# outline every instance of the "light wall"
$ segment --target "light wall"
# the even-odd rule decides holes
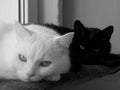
[[[39,10],[38,8],[39,12],[39,23],[50,23],[57,24],[58,25],[62,23],[62,9],[61,10],[62,7],[61,6],[62,4],[62,0],[39,0]],[[60,9],[59,7],[60,7],[61,7]],[[59,13],[60,11],[61,13]]]
[[[7,22],[12,23],[16,20],[18,20],[18,0],[0,0],[0,21],[3,21]]]
[[[81,20],[84,24],[85,25],[89,27],[97,27],[102,29],[110,25],[113,25],[114,27],[114,32],[111,39],[112,45],[112,51],[110,52],[116,53],[120,53],[120,0],[64,0],[63,3],[64,8],[63,13],[63,25],[68,27],[73,28],[73,24],[76,19],[77,19]]]

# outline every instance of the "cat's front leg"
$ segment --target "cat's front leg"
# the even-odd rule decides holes
[[[48,76],[44,79],[47,80],[52,81],[56,81],[60,80],[60,74],[55,74]]]

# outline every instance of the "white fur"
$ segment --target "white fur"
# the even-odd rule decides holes
[[[51,81],[56,81],[60,79],[60,74],[68,72],[68,71],[70,67],[69,52],[68,48],[71,42],[73,37],[73,33],[69,33],[62,36],[61,36],[54,31],[49,28],[39,25],[33,25],[23,26],[20,24],[16,22],[15,25],[11,26],[6,24],[2,25],[0,25],[0,66],[0,78],[11,79],[16,79],[24,81],[37,81],[42,79],[53,80]],[[40,64],[42,61],[46,61],[44,60],[51,61],[52,63],[50,66],[46,67],[41,67]],[[19,59],[18,55],[21,54],[25,56],[27,58],[27,62],[23,62]]]

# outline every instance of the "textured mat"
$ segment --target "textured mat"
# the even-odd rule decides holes
[[[82,84],[86,82],[94,79],[103,77],[110,74],[114,74],[115,72],[119,71],[120,67],[117,67],[113,69],[102,66],[84,66],[84,67],[81,72],[75,73],[69,73],[65,75],[62,75],[62,79],[61,80],[56,82],[46,81],[43,80],[39,82],[32,83],[28,83],[20,81],[6,80],[7,81],[3,80],[0,80],[0,90],[63,90],[64,88],[64,87],[72,85],[75,85],[77,83]]]

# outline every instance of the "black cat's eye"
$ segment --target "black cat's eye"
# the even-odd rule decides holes
[[[50,66],[52,62],[50,61],[43,61],[39,64],[41,65],[39,66],[46,67]]]
[[[86,48],[82,45],[80,45],[80,48],[83,50]]]
[[[25,56],[21,54],[19,54],[19,59],[23,62],[27,62],[27,60]]]

